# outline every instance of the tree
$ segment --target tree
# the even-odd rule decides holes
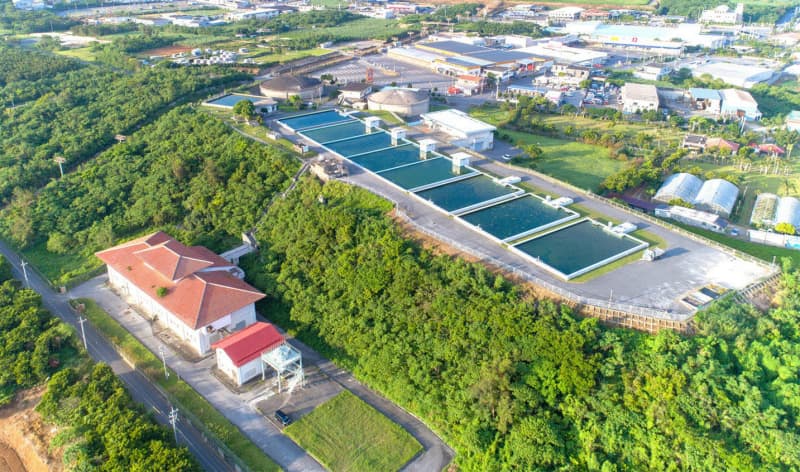
[[[293,95],[289,97],[288,101],[289,105],[293,107],[298,110],[302,108],[303,104],[303,102],[302,98],[298,95]]]
[[[0,284],[12,278],[11,266],[5,258],[0,254]]]
[[[529,144],[531,145],[527,145],[523,148],[526,155],[531,159],[536,160],[543,156],[544,152],[539,146],[534,144]]]
[[[775,225],[774,230],[777,232],[782,234],[793,235],[796,233],[796,228],[790,223],[782,222]]]
[[[233,108],[233,113],[238,116],[240,116],[250,121],[256,114],[255,105],[249,100],[241,100],[235,104]]]

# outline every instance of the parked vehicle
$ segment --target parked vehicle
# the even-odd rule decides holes
[[[286,426],[291,425],[292,421],[291,417],[281,410],[277,410],[275,413],[275,418],[282,426]]]

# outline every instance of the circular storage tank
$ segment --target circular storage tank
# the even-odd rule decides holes
[[[305,100],[310,100],[321,96],[323,88],[322,82],[315,78],[303,76],[296,76],[286,75],[267,80],[261,83],[259,88],[262,95],[276,99],[287,100],[292,96],[296,95]]]
[[[385,89],[379,92],[374,93],[368,96],[368,108],[371,110],[383,110],[392,112],[402,116],[414,116],[429,112],[429,104],[430,100],[429,95],[426,91],[411,89],[397,89]]]

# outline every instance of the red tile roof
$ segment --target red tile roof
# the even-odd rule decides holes
[[[211,348],[223,350],[237,368],[259,357],[262,353],[267,352],[284,343],[285,339],[271,323],[258,322],[213,344]]]
[[[192,329],[198,329],[263,298],[264,294],[228,272],[235,266],[206,248],[198,246],[187,247],[162,231],[96,253],[96,256],[170,312]],[[159,287],[167,288],[167,294],[161,298],[155,294]]]
[[[711,148],[716,147],[722,149],[727,149],[735,153],[739,150],[740,146],[738,143],[721,138],[708,138],[706,142],[707,148]]]

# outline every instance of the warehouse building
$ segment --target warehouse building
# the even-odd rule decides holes
[[[657,89],[654,85],[647,84],[627,83],[622,87],[621,93],[622,111],[625,113],[636,113],[653,110],[658,110],[659,106],[659,101]]]
[[[433,130],[442,132],[452,137],[451,144],[477,151],[484,151],[493,147],[493,134],[496,128],[493,126],[473,118],[461,111],[453,109],[448,109],[421,115],[424,125]]]
[[[698,24],[683,23],[673,26],[656,27],[652,26],[616,24],[605,24],[598,21],[571,22],[565,26],[563,33],[576,34],[589,43],[612,47],[653,52],[663,55],[680,55],[686,46],[700,47],[714,49],[722,47],[728,43],[728,39],[724,36],[715,34],[706,34],[702,32],[702,25]]]
[[[703,23],[726,24],[741,24],[743,20],[743,16],[744,4],[738,3],[735,9],[732,9],[726,5],[720,5],[712,9],[703,10],[700,17],[700,21]]]
[[[691,101],[694,109],[706,111],[710,113],[719,114],[721,111],[722,97],[719,91],[705,88],[690,88],[689,91]]]
[[[698,77],[707,74],[713,78],[721,80],[734,86],[747,89],[758,83],[768,81],[774,74],[773,70],[767,68],[750,65],[743,65],[729,62],[719,61],[715,61],[696,65],[691,67],[693,76]]]
[[[567,46],[563,43],[559,41],[551,41],[547,42],[543,42],[524,48],[517,50],[538,57],[545,58],[557,63],[571,65],[592,66],[604,64],[608,57],[608,54],[604,52]]]
[[[656,208],[655,215],[661,217],[670,218],[682,223],[721,233],[724,232],[727,225],[727,221],[718,215],[690,208],[679,206],[672,206],[664,208]]]
[[[398,88],[386,88],[378,92],[372,94],[367,97],[369,110],[382,110],[392,112],[402,116],[415,116],[423,114],[429,110],[430,98],[428,92],[416,89]]]
[[[748,120],[759,120],[762,115],[758,108],[758,104],[749,92],[737,89],[724,89],[720,91],[722,98],[722,102],[720,115],[727,118],[737,118],[743,116]]]

